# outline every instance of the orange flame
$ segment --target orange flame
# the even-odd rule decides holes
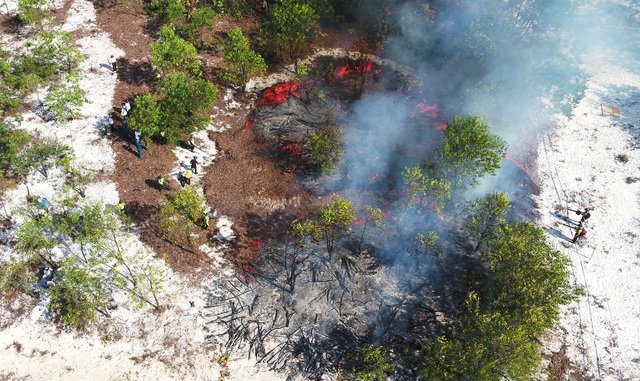
[[[529,172],[528,172],[524,166],[514,160],[510,155],[506,154],[504,158],[512,162],[528,176],[534,189],[537,195],[539,193],[539,189],[533,178]]]
[[[299,97],[299,91],[300,85],[296,82],[286,82],[274,86],[269,88],[265,90],[261,99],[259,100],[258,105],[265,106],[275,106],[281,104],[291,96]]]
[[[364,74],[368,73],[376,68],[373,63],[368,61],[359,61],[357,62],[349,63],[343,66],[339,67],[334,70],[334,79],[338,79],[347,75],[354,74]],[[382,71],[379,69],[375,69],[374,73],[378,74]]]

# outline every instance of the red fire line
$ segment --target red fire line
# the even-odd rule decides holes
[[[505,158],[513,163],[527,175],[530,179],[531,183],[535,190],[536,194],[540,193],[539,192],[539,189],[533,178],[529,172],[519,163],[513,159],[510,155],[506,154]]]

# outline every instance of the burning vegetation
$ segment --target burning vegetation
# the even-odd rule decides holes
[[[394,379],[413,379],[432,372],[433,365],[425,363],[429,353],[453,350],[445,344],[463,342],[461,317],[470,318],[479,313],[484,299],[479,299],[493,275],[485,273],[486,264],[500,265],[502,259],[490,257],[495,250],[504,250],[504,255],[521,255],[500,247],[501,238],[530,240],[530,244],[542,247],[540,257],[557,255],[545,244],[543,235],[531,224],[513,222],[522,209],[507,215],[510,204],[506,191],[472,201],[465,200],[463,191],[476,185],[481,177],[499,169],[506,145],[479,117],[456,118],[446,124],[437,103],[424,99],[424,90],[408,86],[404,76],[363,61],[354,61],[331,71],[334,80],[310,79],[302,85],[287,82],[265,90],[250,123],[257,141],[270,148],[272,159],[287,171],[295,171],[302,185],[323,201],[314,215],[295,220],[284,235],[252,245],[261,255],[239,275],[212,283],[208,299],[210,340],[225,339],[227,347],[247,347],[258,360],[276,369],[318,380],[327,374],[339,373],[356,375],[367,368],[361,359],[365,352],[379,357],[376,363],[394,374]],[[326,172],[314,162],[313,137],[335,134],[341,138],[329,143],[343,151]],[[554,273],[557,299],[569,294],[561,273]],[[526,174],[517,187],[525,197],[535,191]],[[502,351],[502,347],[488,347],[487,351]],[[316,71],[326,73],[327,63]],[[529,341],[520,344],[528,349]]]

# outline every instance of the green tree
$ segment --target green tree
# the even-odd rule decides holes
[[[58,242],[53,236],[53,228],[50,216],[45,213],[37,213],[32,210],[26,217],[25,221],[20,225],[16,233],[16,250],[24,257],[24,262],[28,262],[37,256],[50,266],[55,265],[52,256],[52,251]]]
[[[143,94],[135,97],[133,111],[128,121],[130,129],[134,131],[139,131],[149,137],[157,137],[161,131],[161,123],[160,106],[153,94]]]
[[[454,331],[453,335],[449,338],[442,336],[430,342],[426,342],[423,346],[422,377],[428,380],[451,381],[467,380],[482,381],[493,381],[502,379],[521,380],[529,380],[533,374],[540,359],[535,341],[528,337],[522,327],[512,324],[499,312],[488,313],[480,307],[480,301],[478,295],[472,292],[466,300],[464,312]]]
[[[18,12],[16,16],[18,20],[28,25],[32,25],[38,28],[42,28],[44,21],[49,20],[49,11],[48,7],[49,3],[47,0],[18,0]]]
[[[323,175],[331,173],[338,162],[342,159],[344,152],[342,145],[343,143],[343,133],[341,128],[337,127],[330,131],[324,130],[309,133],[305,146],[308,159],[312,166],[318,170]]]
[[[474,251],[478,251],[483,243],[494,237],[501,221],[503,216],[507,213],[506,209],[511,207],[508,197],[506,192],[492,192],[483,197],[477,199],[467,205],[467,209],[470,213],[466,226],[471,235],[477,242]]]
[[[425,203],[439,213],[443,210],[446,202],[450,198],[451,192],[451,185],[448,181],[434,177],[432,167],[422,162],[411,167],[406,168],[402,175],[404,183],[409,187],[407,190],[407,200],[411,208],[415,208],[418,212],[422,212]]]
[[[122,290],[132,297],[133,301],[133,306],[138,309],[143,307],[145,304],[150,306],[157,311],[161,308],[160,299],[160,295],[164,288],[164,284],[163,280],[167,273],[163,261],[155,260],[150,252],[145,249],[138,250],[133,253],[128,253],[122,248],[131,246],[129,242],[124,241],[124,246],[121,242],[117,232],[112,231],[111,234],[113,246],[106,246],[99,248],[103,261],[109,264],[109,274],[111,281],[118,289]]]
[[[194,244],[194,239],[193,234],[200,230],[198,222],[204,213],[206,209],[204,198],[192,187],[188,187],[178,191],[175,195],[167,195],[167,202],[162,208],[160,212],[162,221],[160,226],[167,232],[169,239],[185,240],[190,245]]]
[[[445,335],[424,345],[422,364],[422,374],[425,379],[436,380],[493,380],[504,379],[529,380],[539,366],[540,358],[537,348],[537,338],[547,329],[552,327],[558,320],[560,305],[567,304],[576,296],[569,282],[569,260],[547,243],[543,229],[527,222],[516,222],[510,225],[501,220],[497,232],[486,243],[487,247],[479,257],[487,269],[480,289],[469,293],[462,313],[452,329]]]
[[[0,126],[0,167],[3,174],[7,172],[11,165],[16,159],[20,150],[30,139],[28,133],[25,131],[20,129],[10,128],[7,124],[3,123]]]
[[[187,134],[205,128],[211,122],[211,117],[208,111],[214,104],[218,90],[215,86],[205,80],[191,78],[183,73],[174,73],[160,83],[162,89],[160,93],[162,99],[160,103],[160,129],[165,131],[167,140],[174,143],[181,140]]]
[[[318,36],[319,30],[318,16],[311,6],[296,0],[280,0],[271,7],[270,19],[265,22],[263,33],[267,50],[276,55],[281,59],[290,58],[295,62],[297,70],[297,63],[309,46],[310,42]]]
[[[37,281],[37,277],[32,268],[37,261],[37,260],[25,260],[18,258],[3,263],[0,267],[0,290],[1,290],[11,295],[22,293],[28,293],[31,291],[33,284]]]
[[[187,16],[186,21],[177,27],[177,31],[180,35],[180,36],[201,49],[209,47],[206,36],[211,34],[213,30],[214,20],[219,17],[212,8],[206,7],[196,8],[196,10]]]
[[[241,87],[243,90],[250,77],[265,75],[267,67],[265,61],[259,54],[251,50],[248,39],[238,26],[228,32],[228,37],[223,47],[225,60],[227,64],[223,69],[222,78],[230,83]]]
[[[71,160],[71,155],[72,151],[70,147],[64,145],[53,139],[46,139],[39,142],[35,142],[28,145],[16,156],[11,168],[22,176],[27,176],[37,170],[47,179],[49,169],[57,165],[63,166]]]
[[[335,240],[339,238],[344,230],[355,220],[355,209],[352,204],[348,199],[334,195],[331,202],[324,204],[317,209],[317,216],[320,229],[324,238],[330,259],[334,249]]]
[[[342,376],[348,380],[369,381],[382,381],[386,380],[393,370],[393,362],[389,355],[384,347],[374,347],[372,344],[364,347],[353,355],[348,356],[344,366],[345,370]]]
[[[569,281],[569,259],[549,245],[546,240],[545,232],[534,224],[526,222],[516,222],[510,225],[501,220],[496,236],[487,242],[488,248],[481,253],[481,260],[489,267],[487,292],[489,308],[502,311],[513,323],[528,327],[532,339],[554,324],[559,317],[559,305],[569,303],[575,295]]]
[[[156,0],[149,3],[147,7],[147,11],[155,15],[156,20],[165,25],[176,24],[186,15],[187,11],[186,7],[178,0]]]
[[[489,132],[490,127],[477,116],[454,117],[453,121],[444,131],[444,143],[439,151],[441,160],[438,167],[443,173],[442,178],[449,180],[455,185],[463,187],[476,185],[479,178],[487,174],[494,174],[500,166],[501,158],[506,149],[506,142],[499,137]]]
[[[200,59],[194,46],[177,35],[173,25],[163,27],[160,33],[159,41],[151,44],[151,51],[153,54],[152,63],[157,69],[160,74],[164,76],[173,73],[184,73],[191,77],[198,78],[202,76],[200,68]]]
[[[13,73],[14,71],[15,59],[6,51],[0,47],[0,116],[2,116],[4,111],[13,110],[17,109],[22,102],[19,90],[16,86],[16,80]]]
[[[63,324],[77,331],[84,331],[96,321],[96,311],[107,315],[105,308],[107,297],[107,291],[105,287],[105,281],[98,271],[78,261],[77,257],[71,256],[61,262],[57,271],[53,284],[47,288],[47,292],[51,297],[50,310],[60,315]]]

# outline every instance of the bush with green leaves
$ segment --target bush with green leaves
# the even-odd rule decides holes
[[[17,154],[11,166],[14,171],[21,176],[25,177],[38,170],[46,179],[48,176],[48,170],[56,166],[65,166],[72,160],[72,149],[54,139],[45,139],[45,140],[34,142],[29,144]]]
[[[15,17],[21,22],[27,25],[31,25],[37,28],[42,28],[45,21],[49,19],[49,0],[18,0],[18,12]]]
[[[167,233],[168,239],[186,243],[191,246],[195,243],[193,235],[200,231],[199,221],[204,214],[206,207],[204,198],[192,187],[188,187],[180,190],[176,193],[171,195],[167,195],[167,202],[162,208],[160,212],[162,221],[161,226]]]
[[[507,146],[506,142],[498,136],[490,133],[490,126],[484,122],[480,116],[469,116],[465,117],[454,117],[452,123],[448,124],[444,132],[444,142],[439,151],[440,161],[437,169],[442,173],[441,177],[450,181],[453,185],[465,188],[475,186],[481,177],[488,174],[495,174],[496,170],[500,168],[500,163]]]
[[[228,32],[228,37],[224,44],[223,48],[226,65],[223,69],[222,78],[233,85],[240,86],[243,90],[249,78],[256,76],[261,76],[266,73],[267,67],[263,58],[257,53],[251,50],[248,39],[238,26]]]
[[[159,95],[162,99],[160,103],[160,129],[166,131],[166,139],[171,142],[180,141],[186,135],[198,130],[204,129],[211,121],[211,117],[208,111],[213,105],[216,99],[218,90],[214,85],[204,79],[194,79],[183,73],[175,73],[160,82],[161,88]]]
[[[317,213],[318,225],[326,244],[327,251],[330,257],[334,250],[334,246],[335,240],[339,238],[345,230],[349,231],[348,226],[356,219],[355,215],[356,211],[350,200],[334,195],[331,202],[324,204],[318,208]]]
[[[313,168],[317,170],[322,174],[330,174],[334,169],[336,164],[340,162],[344,154],[343,145],[343,133],[341,128],[337,127],[332,130],[321,130],[309,133],[305,147],[308,160]]]
[[[147,11],[155,16],[157,21],[164,25],[175,24],[179,22],[187,13],[186,7],[178,0],[156,0],[151,2],[147,6]]]
[[[436,178],[433,167],[424,163],[420,163],[406,168],[402,175],[403,181],[408,187],[406,195],[407,199],[408,207],[416,210],[417,212],[422,213],[425,205],[429,207],[436,212],[439,213],[445,208],[446,201],[450,199],[451,193],[451,183],[445,179]]]
[[[11,165],[16,159],[20,151],[24,146],[24,145],[30,141],[30,138],[27,132],[21,129],[13,128],[8,125],[10,121],[5,121],[0,124],[0,174],[4,175],[9,169]]]
[[[155,137],[160,136],[162,123],[161,124],[160,103],[156,100],[156,96],[152,94],[137,95],[133,102],[133,108],[134,110],[131,114],[128,121],[129,127],[134,131],[139,131],[146,136]]]
[[[10,295],[17,294],[23,294],[30,293],[33,286],[37,280],[37,276],[32,270],[37,260],[26,261],[19,259],[15,259],[3,262],[0,268],[0,290]]]
[[[218,89],[206,80],[193,78],[183,73],[172,73],[167,78],[160,81],[160,88],[156,94],[138,95],[134,101],[134,109],[130,118],[130,128],[143,133],[159,141],[167,142],[173,145],[181,141],[189,134],[195,131],[203,129],[211,122],[211,117],[208,111],[213,105],[217,96]]]
[[[75,40],[71,32],[59,31],[40,30],[34,38],[25,44],[28,53],[15,62],[16,67],[15,72],[20,75],[30,74],[34,74],[44,80],[48,79],[52,75],[58,72],[70,72],[77,67],[84,57],[77,47],[75,47]]]
[[[393,361],[389,355],[388,350],[381,346],[375,347],[373,344],[362,347],[359,352],[348,355],[343,367],[344,369],[340,379],[364,381],[384,381],[390,375],[393,370]]]
[[[80,77],[78,73],[68,73],[63,75],[58,83],[51,85],[45,98],[45,103],[53,114],[58,122],[63,123],[80,116],[80,108],[85,102],[84,92],[79,85]]]
[[[151,51],[153,55],[151,62],[161,75],[165,76],[169,74],[182,73],[195,78],[201,77],[200,60],[195,47],[189,42],[178,36],[173,25],[169,25],[163,27],[160,33],[159,40],[151,44]]]

